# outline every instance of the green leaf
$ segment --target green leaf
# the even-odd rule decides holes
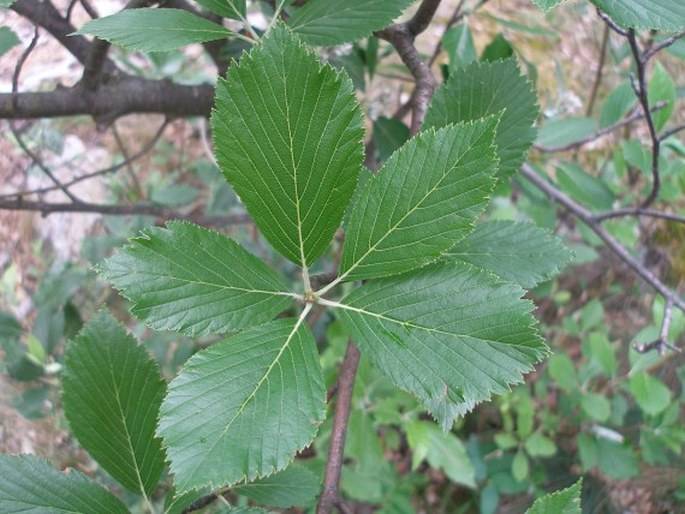
[[[100,311],[67,346],[65,361],[65,372],[62,379],[64,410],[72,431],[79,442],[105,470],[124,486],[132,491],[149,495],[155,490],[164,466],[164,454],[161,448],[161,441],[154,435],[160,406],[166,389],[166,385],[155,362],[137,342],[107,311]]]
[[[0,0],[0,7],[4,8],[8,8],[15,3],[16,0]]]
[[[555,7],[563,2],[565,0],[532,0],[533,3],[546,13]]]
[[[485,62],[495,62],[507,59],[514,55],[514,49],[510,42],[499,32],[493,39],[484,49],[481,56],[481,60]]]
[[[21,41],[18,37],[15,32],[8,27],[2,26],[0,29],[0,56],[1,56],[8,52],[12,48],[17,45],[21,43]]]
[[[217,233],[186,222],[169,222],[166,228],[149,228],[142,231],[142,236],[131,240],[130,244],[100,265],[100,273],[134,303],[130,312],[156,330],[174,330],[189,335],[206,335],[236,330],[268,321],[289,305],[291,299],[283,280],[262,261],[250,254],[234,241]]]
[[[288,508],[294,506],[303,506],[310,502],[319,492],[320,488],[319,479],[310,471],[300,466],[290,466],[281,472],[251,483],[234,487],[232,490],[236,493],[247,497],[262,504],[282,508]]]
[[[528,476],[529,472],[529,463],[528,459],[523,451],[520,448],[515,455],[512,461],[512,475],[514,479],[518,482],[525,480]]]
[[[92,35],[114,44],[134,50],[146,52],[165,51],[174,49],[194,43],[200,43],[225,38],[231,35],[230,31],[219,25],[184,10],[167,8],[140,8],[124,10],[112,15],[89,21],[82,26],[75,34]]]
[[[632,106],[636,103],[636,98],[629,81],[624,81],[612,91],[607,97],[602,108],[600,119],[600,127],[605,128],[621,120]]]
[[[554,237],[551,233],[532,224],[509,221],[490,221],[476,225],[476,230],[444,254],[448,259],[467,262],[490,271],[504,279],[518,284],[525,288],[531,288],[543,281],[557,275],[570,259],[570,254],[559,238]]]
[[[540,129],[536,143],[544,147],[552,148],[565,146],[576,142],[595,132],[596,130],[596,122],[590,118],[569,118],[554,120],[544,123]]]
[[[314,55],[298,42],[280,21],[262,43],[229,69],[227,77],[217,85],[217,102],[212,118],[217,159],[224,174],[244,203],[264,235],[279,252],[299,265],[308,266],[326,250],[333,235],[339,226],[348,203],[354,192],[363,159],[363,142],[362,113],[355,98],[352,83],[343,73],[337,73],[331,66],[322,66]]]
[[[676,101],[676,88],[667,70],[657,60],[648,88],[648,100],[651,105],[661,102],[666,102],[666,106],[652,114],[656,130],[661,131],[669,119],[674,109],[674,105]]]
[[[413,466],[415,470],[424,459],[435,469],[442,469],[451,481],[472,488],[476,488],[475,477],[475,470],[461,441],[453,433],[443,433],[435,424],[425,421],[413,421],[405,426],[409,445],[413,452]]]
[[[547,349],[538,334],[530,312],[532,304],[521,299],[524,290],[513,284],[499,282],[490,274],[476,270],[465,264],[438,263],[402,276],[370,282],[353,292],[343,300],[339,316],[364,354],[397,385],[419,397],[446,431],[450,428],[454,419],[469,410],[478,402],[489,399],[492,394],[508,391],[509,384],[521,382],[523,373],[530,371],[535,363],[547,355]]]
[[[524,444],[526,450],[531,457],[550,457],[556,453],[556,445],[552,440],[538,432],[533,432],[527,439]]]
[[[671,391],[661,381],[643,371],[635,374],[630,378],[629,385],[630,390],[636,401],[641,409],[648,414],[653,416],[661,412],[667,408],[671,400]]]
[[[601,180],[589,174],[582,169],[578,163],[572,163],[560,162],[557,167],[556,172],[556,178],[562,190],[576,200],[593,208],[607,210],[612,208],[614,199],[614,195],[607,185]]]
[[[357,40],[371,35],[373,31],[385,28],[411,4],[414,0],[338,0],[334,2],[327,0],[309,0],[304,6],[295,11],[290,21],[291,28],[306,42],[313,45],[330,46]]]
[[[464,22],[448,30],[443,36],[442,40],[444,48],[448,56],[451,70],[460,66],[464,66],[472,62],[477,60],[477,55],[473,38],[468,24]]]
[[[487,205],[493,184],[492,176],[496,168],[495,152],[492,144],[498,120],[493,117],[486,120],[422,132],[390,157],[378,174],[368,181],[354,205],[347,229],[340,269],[341,279],[350,280],[375,278],[401,273],[427,264],[472,231],[474,222]]]
[[[62,473],[56,470],[46,460],[30,455],[13,456],[0,454],[0,512],[7,514],[19,513],[26,514],[57,514],[61,513],[98,514],[128,514],[129,511],[122,502],[92,480],[73,470],[67,473]]]
[[[591,0],[595,5],[607,14],[617,23],[625,28],[632,28],[648,30],[657,30],[680,31],[685,30],[685,3],[680,0]]]
[[[244,19],[246,16],[246,0],[195,0],[199,5],[208,10],[221,16],[233,19]]]
[[[573,485],[565,489],[554,492],[543,496],[537,499],[531,507],[525,514],[581,514],[581,502],[582,478]]]
[[[402,122],[398,120],[383,117],[379,117],[375,122],[373,126],[373,134],[380,161],[384,162],[409,139],[409,128]]]
[[[609,400],[604,396],[600,394],[590,393],[584,393],[581,399],[581,406],[584,412],[591,418],[601,422],[604,422],[608,420],[611,414],[611,406]]]
[[[164,439],[176,485],[180,493],[207,485],[213,490],[242,481],[267,476],[286,467],[296,452],[310,443],[324,417],[326,395],[315,342],[310,331],[300,320],[281,319],[271,323],[247,330],[194,355],[170,385],[168,394],[162,406],[158,432]]]
[[[489,63],[475,62],[453,71],[448,80],[437,90],[427,113],[424,127],[442,127],[451,123],[475,120],[491,115],[500,115],[500,120],[495,138],[499,167],[498,177],[507,177],[517,171],[523,163],[528,150],[535,139],[536,130],[533,126],[538,114],[535,93],[526,78],[521,75],[514,59]]]

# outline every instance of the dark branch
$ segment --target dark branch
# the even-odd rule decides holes
[[[360,357],[359,351],[351,340],[348,344],[346,354],[342,364],[337,384],[337,395],[330,446],[324,479],[323,491],[320,497],[316,512],[318,514],[330,514],[338,501],[338,489],[343,461],[347,424],[350,412],[352,396],[357,369]]]
[[[634,208],[626,208],[624,209],[616,209],[595,215],[594,219],[599,222],[616,218],[632,216],[657,218],[677,222],[685,223],[685,216],[648,209]]]

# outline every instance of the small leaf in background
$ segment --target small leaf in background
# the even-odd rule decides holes
[[[84,24],[75,34],[96,36],[111,43],[133,50],[148,52],[163,51],[175,49],[194,43],[200,43],[225,38],[231,35],[230,31],[219,25],[182,9],[158,8],[139,8],[124,10],[112,15],[92,20]]]
[[[501,432],[494,435],[494,440],[498,447],[503,450],[507,450],[519,446],[519,440],[513,435],[507,432]]]
[[[465,22],[451,28],[444,34],[442,39],[443,47],[449,57],[450,70],[460,66],[465,66],[470,63],[477,60],[477,55],[472,35],[468,23]]]
[[[362,113],[354,95],[353,85],[345,73],[338,73],[329,65],[322,65],[314,53],[308,51],[286,26],[278,22],[260,44],[229,69],[226,80],[219,81],[216,90],[216,107],[212,116],[212,128],[218,163],[227,180],[241,198],[263,235],[277,251],[300,266],[308,266],[326,251],[355,190],[363,159],[363,138]]]
[[[434,423],[425,421],[414,421],[406,425],[406,431],[409,445],[413,453],[412,464],[414,470],[425,459],[434,469],[442,469],[451,481],[472,488],[476,488],[475,477],[475,471],[471,462],[461,441],[452,433],[444,433]]]
[[[78,472],[73,470],[66,473],[59,472],[43,459],[30,455],[13,456],[0,454],[0,512],[9,513],[94,514],[129,514],[129,511],[122,502],[95,482]]]
[[[531,507],[525,514],[581,514],[582,477],[573,485],[565,489],[553,492],[545,495],[537,499]]]
[[[507,281],[515,282],[525,288],[532,288],[541,282],[555,276],[570,261],[571,255],[559,239],[549,232],[530,223],[507,221],[488,221],[477,225],[473,232],[445,253],[446,258],[467,262],[490,271]]]
[[[600,422],[604,422],[608,420],[611,414],[611,406],[609,400],[604,396],[600,394],[590,393],[584,393],[581,399],[581,406],[584,412],[593,419],[594,419]]]
[[[507,391],[510,384],[521,382],[522,374],[531,370],[533,365],[547,355],[547,349],[537,332],[535,320],[529,314],[532,304],[521,299],[524,290],[512,284],[498,282],[492,275],[463,264],[440,263],[424,267],[414,273],[370,282],[355,290],[342,301],[338,314],[362,352],[398,386],[416,395],[440,423],[445,431],[450,429],[455,418],[471,409],[476,403],[490,398],[492,394]]]
[[[527,478],[529,473],[529,463],[528,459],[523,451],[519,450],[515,455],[512,461],[512,467],[511,471],[513,477],[516,481],[521,482]]]
[[[532,0],[535,5],[536,5],[545,12],[547,12],[563,2],[565,0]]]
[[[535,139],[536,130],[533,126],[538,114],[536,95],[527,79],[521,75],[515,58],[501,62],[485,63],[476,61],[452,71],[449,79],[437,89],[427,113],[423,129],[433,127],[438,128],[453,123],[477,120],[494,114],[500,118],[495,137],[496,154],[499,159],[498,177],[507,178],[517,171],[523,163],[527,152]]]
[[[354,205],[347,228],[340,269],[341,279],[350,280],[376,278],[405,272],[417,268],[437,259],[441,253],[472,231],[474,222],[484,209],[489,199],[496,162],[493,140],[498,120],[493,117],[482,121],[450,126],[437,131],[429,130],[419,134],[391,156],[382,168],[364,187]]]
[[[153,227],[144,230],[140,236],[131,240],[130,245],[120,250],[100,265],[101,276],[110,281],[132,302],[131,312],[156,330],[174,330],[189,335],[208,335],[235,330],[268,321],[290,304],[291,300],[287,287],[282,278],[262,261],[245,250],[236,242],[216,232],[185,222],[172,221],[164,228]]]
[[[44,417],[50,413],[52,403],[49,401],[50,387],[44,384],[34,388],[26,389],[12,399],[12,407],[16,409],[25,419],[39,419]]]
[[[500,33],[484,48],[481,57],[481,61],[486,62],[494,62],[507,59],[514,55],[514,49],[510,42]]]
[[[246,0],[195,0],[199,5],[208,10],[221,16],[233,19],[243,19],[246,15]]]
[[[0,0],[0,7],[3,8],[7,8],[11,7],[11,5],[15,3],[16,0]]]
[[[556,178],[559,185],[563,191],[576,200],[593,208],[605,210],[611,209],[614,201],[614,196],[611,191],[601,179],[591,176],[581,168],[579,164],[573,163],[560,162],[556,169]]]
[[[619,121],[625,116],[628,111],[637,101],[635,94],[629,82],[625,81],[610,92],[603,104],[600,116],[600,128],[605,128]]]
[[[304,468],[293,465],[280,472],[265,478],[243,485],[236,486],[231,490],[236,493],[247,497],[261,504],[282,508],[289,508],[295,506],[303,506],[310,502],[320,491],[319,479],[310,471]]]
[[[326,394],[315,341],[307,326],[294,319],[280,319],[273,322],[243,331],[194,355],[187,362],[177,377],[172,381],[162,406],[158,432],[163,438],[177,489],[181,493],[194,488],[208,486],[213,490],[242,481],[270,475],[285,468],[296,453],[310,443],[325,415]]]
[[[8,27],[4,26],[0,26],[0,57],[6,53],[15,46],[21,44],[21,41],[13,30]]]
[[[551,356],[547,363],[549,374],[559,387],[561,387],[564,392],[570,393],[577,389],[578,385],[578,380],[575,368],[572,360],[565,353],[558,353]]]
[[[517,431],[520,439],[525,440],[531,433],[533,429],[535,418],[535,408],[531,396],[527,394],[517,394],[516,397],[517,400],[516,405],[516,413]]]
[[[590,118],[568,118],[564,119],[557,119],[545,122],[541,127],[535,144],[548,148],[562,147],[579,141],[592,134],[596,131],[596,121]]]
[[[557,451],[554,441],[538,432],[534,432],[525,440],[524,446],[528,454],[532,457],[552,457]]]
[[[659,131],[664,127],[673,112],[676,99],[676,88],[667,70],[657,61],[654,67],[648,87],[648,100],[650,105],[654,105],[658,102],[666,102],[665,107],[653,113],[652,116],[656,130]]]
[[[384,117],[380,117],[374,122],[373,129],[373,134],[380,161],[384,162],[409,139],[409,127],[401,121]]]
[[[414,0],[339,0],[335,1],[325,0],[309,0],[305,5],[294,11],[289,23],[292,30],[297,33],[302,40],[312,45],[331,46],[354,41],[371,35],[373,31],[385,28],[411,4]]]
[[[42,366],[46,363],[46,353],[42,343],[34,334],[28,334],[26,342],[28,350],[27,353],[27,357],[31,360],[37,365]]]
[[[661,381],[645,372],[638,372],[631,377],[629,383],[629,389],[641,409],[648,414],[653,416],[661,412],[667,408],[671,400],[671,392]]]
[[[616,23],[625,28],[632,28],[650,30],[657,30],[680,31],[685,30],[685,3],[680,0],[591,0],[596,6],[610,16]]]
[[[623,443],[601,437],[595,437],[582,433],[577,436],[577,441],[579,453],[583,467],[583,471],[588,471],[596,467],[605,475],[616,480],[622,480],[636,476],[640,474],[640,470],[638,464],[638,459],[632,451],[630,447]]]
[[[617,363],[615,354],[615,350],[604,334],[594,332],[588,336],[588,340],[593,360],[600,364],[605,374],[610,377],[617,371]]]
[[[62,380],[65,415],[74,434],[79,442],[105,470],[129,490],[150,495],[157,486],[165,460],[160,440],[154,436],[160,405],[167,387],[156,363],[137,342],[107,311],[102,311],[93,317],[74,340],[68,343],[65,358],[65,370]]]

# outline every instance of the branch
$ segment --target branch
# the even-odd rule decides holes
[[[668,38],[644,53],[642,56],[642,61],[646,64],[654,55],[675,43],[676,41],[685,36],[685,30],[673,36]]]
[[[633,345],[634,349],[639,353],[646,353],[655,350],[657,350],[660,355],[664,355],[667,349],[670,349],[676,352],[680,352],[680,349],[668,343],[668,334],[673,316],[673,302],[667,299],[665,305],[663,318],[658,339],[646,344],[637,344]]]
[[[605,244],[611,251],[623,261],[641,278],[668,301],[685,312],[685,301],[675,292],[670,289],[657,277],[632,255],[610,234],[603,228],[592,213],[538,175],[528,164],[524,164],[521,169],[522,175],[545,194],[549,199],[558,203],[586,224]]]
[[[250,218],[247,214],[217,215],[212,216],[195,214],[185,214],[175,210],[160,206],[149,204],[96,204],[87,202],[71,203],[53,203],[38,201],[26,201],[21,197],[14,200],[0,200],[0,209],[20,211],[32,211],[39,212],[44,216],[59,212],[84,213],[93,213],[109,215],[146,215],[155,216],[164,220],[171,219],[189,220],[201,225],[214,226],[220,226],[245,224],[250,222]]]
[[[610,133],[645,117],[644,111],[638,109],[621,120],[609,126],[599,130],[579,140],[564,145],[553,147],[543,146],[545,145],[534,144],[535,149],[543,153],[553,153],[577,149],[585,145],[593,142]],[[651,107],[651,112],[655,112],[666,107],[666,102],[660,102]]]
[[[638,216],[656,218],[677,222],[685,223],[685,216],[654,210],[638,208],[626,208],[622,209],[617,209],[594,215],[594,221],[601,222],[610,219],[631,216]]]
[[[345,440],[355,378],[360,357],[360,352],[351,340],[348,344],[346,354],[342,364],[338,380],[337,394],[331,439],[324,480],[323,492],[320,497],[316,512],[318,514],[330,514],[338,501],[338,489],[343,461]]]
[[[125,77],[103,85],[88,94],[78,85],[71,88],[61,88],[48,92],[8,94],[0,94],[0,118],[9,119],[31,119],[83,115],[91,115],[99,124],[108,125],[120,116],[133,113],[153,113],[162,114],[172,117],[209,116],[214,99],[214,89],[210,84],[193,86],[175,84],[167,80],[155,80],[132,77]]]

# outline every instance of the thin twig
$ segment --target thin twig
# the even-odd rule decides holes
[[[338,490],[344,453],[344,447],[353,391],[357,368],[360,357],[359,351],[352,341],[349,341],[338,379],[337,396],[329,451],[324,478],[323,492],[320,497],[316,512],[318,514],[330,514],[338,499]]]
[[[668,301],[670,301],[685,313],[685,301],[675,292],[670,289],[657,277],[632,255],[610,234],[601,226],[592,213],[538,175],[528,164],[524,164],[520,171],[524,177],[544,193],[551,200],[560,204],[582,221],[603,241],[608,248],[624,262],[641,278]]]
[[[658,140],[662,141],[684,130],[685,130],[685,124],[679,126],[677,126],[667,130],[661,133]]]
[[[93,213],[109,215],[146,215],[153,216],[163,219],[179,219],[192,221],[201,225],[216,226],[234,225],[250,223],[251,218],[246,214],[220,215],[213,216],[197,214],[187,214],[161,206],[149,204],[96,204],[87,202],[71,203],[59,203],[36,201],[25,201],[21,198],[14,200],[0,200],[0,209],[23,211],[32,211],[39,212],[45,216],[59,212],[84,213]]]
[[[594,106],[599,88],[602,79],[604,67],[606,61],[606,57],[609,39],[610,31],[609,27],[605,24],[603,33],[598,65],[592,87],[591,92],[586,111],[586,116],[590,116],[593,112]]]
[[[622,217],[636,216],[637,217],[647,217],[663,219],[676,222],[685,223],[685,216],[656,210],[636,208],[625,208],[621,209],[617,209],[594,215],[594,220],[600,222],[611,219]]]
[[[644,53],[642,56],[642,60],[645,65],[655,54],[667,48],[673,44],[681,38],[685,36],[685,31],[684,31],[668,38]]]
[[[544,153],[553,153],[577,149],[617,130],[638,120],[645,118],[645,114],[641,109],[637,109],[616,123],[594,132],[583,138],[564,145],[553,147],[537,144],[533,145],[535,149]],[[660,102],[651,107],[651,112],[655,112],[664,108],[667,104],[664,102]]]
[[[627,37],[628,32],[618,25],[606,14],[597,7],[596,11],[598,15],[610,29],[622,36]]]
[[[646,344],[636,344],[632,347],[639,353],[646,353],[655,350],[657,350],[660,355],[664,355],[668,349],[679,353],[682,350],[672,345],[668,342],[668,335],[673,317],[673,301],[666,299],[661,327],[658,339]]]
[[[438,39],[431,57],[428,62],[429,66],[432,66],[439,56],[443,46],[443,39],[446,33],[465,16],[462,11],[465,0],[460,0],[459,2],[453,11],[445,26],[442,36]]]

